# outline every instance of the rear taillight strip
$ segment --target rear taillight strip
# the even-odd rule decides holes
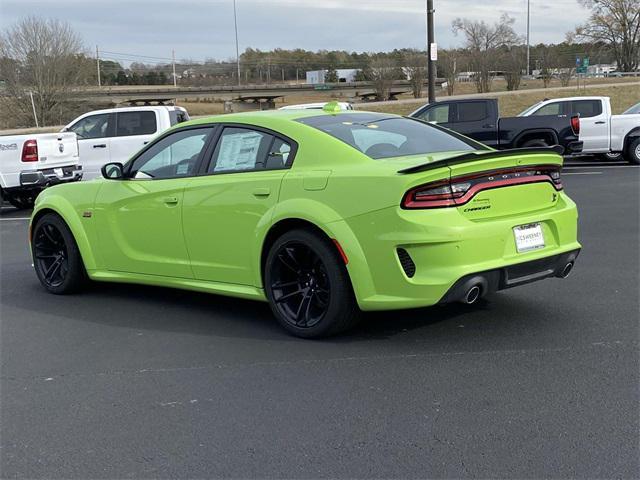
[[[440,181],[415,187],[406,193],[402,202],[402,207],[408,209],[416,209],[439,208],[464,205],[480,192],[486,190],[519,185],[545,182],[549,183],[558,191],[562,190],[559,167],[540,166],[529,168],[520,168],[479,173],[474,175],[451,178],[446,184]],[[443,189],[449,189],[447,193],[442,193]]]

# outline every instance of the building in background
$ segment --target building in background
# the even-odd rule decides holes
[[[325,84],[325,77],[328,70],[323,70],[310,71],[306,72],[306,84]],[[359,71],[358,69],[337,69],[336,71],[338,76],[339,82],[348,82],[346,83],[354,82],[356,76]]]

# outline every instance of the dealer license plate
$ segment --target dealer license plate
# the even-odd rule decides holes
[[[544,248],[545,244],[541,223],[534,223],[515,227],[513,228],[517,251],[520,253],[536,249]]]

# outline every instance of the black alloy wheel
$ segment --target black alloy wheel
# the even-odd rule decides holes
[[[331,296],[331,286],[328,279],[326,268],[320,257],[306,245],[298,242],[290,242],[281,246],[276,253],[275,257],[276,261],[272,267],[271,282],[270,287],[276,307],[285,321],[298,328],[310,328],[318,324],[326,314]]]
[[[63,294],[75,292],[83,285],[87,277],[82,259],[73,235],[62,218],[52,213],[47,213],[37,220],[33,229],[31,245],[34,267],[41,284],[50,292],[56,294]]]
[[[265,264],[264,281],[266,294],[273,312],[280,324],[291,334],[304,338],[314,338],[332,335],[343,331],[355,325],[360,317],[360,313],[345,263],[335,244],[323,235],[307,229],[296,229],[283,234],[270,248]]]
[[[62,285],[68,273],[68,251],[62,234],[54,224],[50,223],[46,223],[39,226],[34,236],[34,261],[35,267],[42,275],[43,282],[47,288],[55,288]]]

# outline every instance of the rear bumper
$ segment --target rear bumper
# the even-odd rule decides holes
[[[566,278],[571,270],[580,252],[580,248],[566,253],[496,269],[482,272],[473,273],[460,278],[448,291],[439,303],[444,304],[460,301],[464,302],[469,290],[475,286],[479,287],[481,296],[497,291],[522,285],[551,277]]]
[[[65,167],[20,172],[20,185],[22,189],[30,188],[41,189],[53,185],[63,183],[67,183],[81,180],[83,175],[82,168],[79,164]]]
[[[348,268],[358,303],[362,310],[386,310],[424,307],[452,301],[460,285],[477,275],[482,275],[486,286],[484,293],[511,287],[558,275],[566,264],[575,260],[581,247],[577,239],[577,210],[575,204],[561,191],[554,205],[549,196],[549,208],[485,220],[481,219],[482,211],[477,213],[478,221],[470,218],[474,213],[465,213],[453,208],[413,211],[391,208],[333,223],[332,233],[340,243],[349,259]],[[539,222],[544,235],[545,247],[530,251],[517,252],[513,227]],[[535,187],[524,191],[525,203],[535,192]],[[498,207],[497,197],[493,196],[494,206]],[[349,231],[354,239],[349,241]]]
[[[581,153],[583,149],[583,142],[581,141],[573,141],[568,144],[565,150],[565,154],[567,155]]]

